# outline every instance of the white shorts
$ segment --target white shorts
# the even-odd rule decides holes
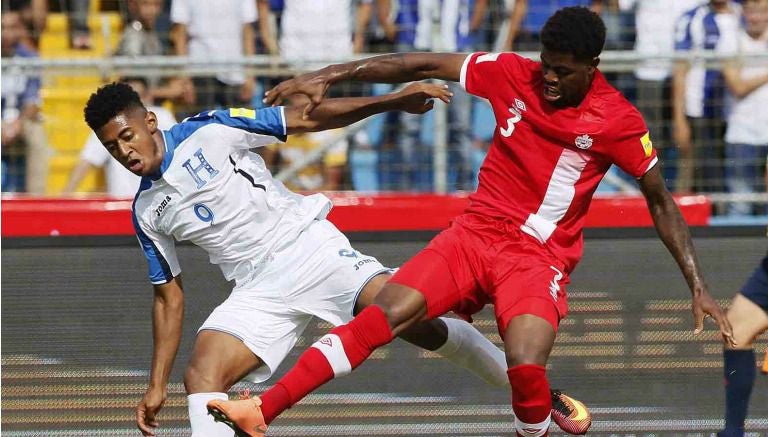
[[[287,247],[274,253],[273,260],[250,282],[236,287],[228,298],[212,312],[199,330],[216,330],[231,334],[239,339],[265,363],[244,379],[254,382],[263,382],[269,378],[288,354],[313,317],[318,317],[334,325],[344,324],[351,320],[358,295],[369,280],[379,274],[389,272],[377,259],[354,250],[346,237],[328,220],[317,220],[301,233],[295,242]]]

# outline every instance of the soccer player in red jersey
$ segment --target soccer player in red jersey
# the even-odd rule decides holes
[[[433,318],[450,311],[468,315],[493,302],[499,331],[504,340],[517,436],[546,436],[550,423],[551,398],[545,368],[560,322],[568,310],[566,288],[570,274],[582,255],[582,229],[591,198],[604,174],[613,163],[637,178],[659,235],[679,266],[691,292],[695,332],[701,332],[705,317],[712,316],[726,341],[733,344],[732,329],[718,304],[711,296],[701,272],[687,225],[665,186],[647,128],[639,112],[609,83],[597,68],[605,39],[605,27],[599,16],[584,8],[563,8],[550,17],[541,33],[541,63],[510,53],[441,54],[415,53],[385,55],[327,67],[282,83],[268,93],[265,101],[274,105],[290,94],[304,93],[312,100],[305,113],[311,112],[332,83],[348,80],[395,83],[434,78],[460,82],[470,93],[490,100],[497,122],[493,142],[480,171],[478,191],[471,196],[468,209],[398,271],[371,304],[347,325],[338,326],[309,348],[286,375],[260,397],[241,401],[214,401],[208,404],[210,413],[248,435],[262,435],[272,419],[328,380],[360,365],[374,349],[390,342],[393,337],[418,321]],[[576,406],[572,419],[578,420],[582,415]]]

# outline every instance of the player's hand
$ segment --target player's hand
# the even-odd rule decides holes
[[[693,299],[693,312],[695,325],[694,334],[698,334],[704,330],[704,320],[708,317],[712,317],[719,327],[723,340],[731,346],[737,346],[733,334],[732,328],[724,312],[716,301],[714,300],[705,288],[694,290]]]
[[[439,99],[446,103],[450,103],[450,100],[453,95],[449,90],[447,85],[438,85],[422,82],[413,82],[397,93],[402,102],[401,109],[412,114],[422,114],[431,110],[434,106],[434,98]]]
[[[146,392],[142,400],[136,409],[136,420],[137,426],[145,437],[150,436],[155,436],[155,431],[159,424],[156,417],[163,405],[167,397],[167,393],[165,389],[157,389],[149,388]]]
[[[307,96],[310,101],[305,108],[303,113],[302,118],[306,120],[317,105],[321,103],[330,85],[328,78],[321,70],[302,74],[294,78],[282,82],[273,88],[265,92],[265,96],[263,100],[265,104],[274,106],[279,105],[289,96],[296,94],[303,94]]]

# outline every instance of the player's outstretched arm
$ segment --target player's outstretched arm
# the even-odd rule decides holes
[[[719,305],[708,292],[707,286],[700,269],[688,227],[680,211],[666,187],[657,164],[640,179],[640,187],[645,198],[659,236],[678,264],[692,293],[695,328],[694,333],[697,334],[703,330],[703,325],[705,317],[712,317],[718,325],[724,340],[735,346],[731,325]]]
[[[143,398],[136,409],[136,424],[144,436],[154,436],[158,423],[156,416],[167,398],[167,384],[181,338],[184,310],[184,302],[181,278],[177,276],[167,283],[154,286],[155,293],[153,307],[153,353],[149,386]]]
[[[304,109],[305,119],[323,99],[328,89],[332,84],[343,81],[354,81],[388,83],[402,83],[432,78],[459,82],[461,67],[468,54],[438,53],[398,53],[373,57],[347,63],[331,65],[319,70],[302,74],[292,79],[284,81],[265,93],[264,103],[272,105],[280,105],[286,97],[296,94],[305,94],[311,101]]]
[[[337,128],[346,126],[375,114],[388,111],[401,110],[411,113],[420,114],[427,112],[433,108],[435,97],[449,104],[452,95],[446,85],[439,85],[417,82],[408,85],[402,90],[381,96],[369,97],[327,99],[322,102],[311,114],[307,119],[303,117],[304,106],[290,106],[285,108],[285,117],[287,133],[292,134]]]

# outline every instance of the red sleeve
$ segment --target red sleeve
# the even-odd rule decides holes
[[[462,67],[460,75],[460,82],[462,86],[468,93],[488,99],[494,90],[497,90],[500,84],[515,86],[516,79],[524,76],[524,67],[529,60],[511,52],[495,53],[476,52],[468,55]]]
[[[639,112],[634,107],[629,106],[630,112],[618,123],[620,130],[612,136],[614,140],[609,152],[613,163],[629,174],[636,178],[640,178],[658,162],[658,158],[645,123]]]

